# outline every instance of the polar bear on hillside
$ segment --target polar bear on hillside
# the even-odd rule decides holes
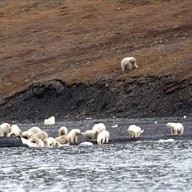
[[[11,131],[8,135],[8,137],[16,137],[14,136],[18,137],[16,136],[21,136],[22,132],[20,128],[16,125],[12,125],[11,127]]]
[[[97,142],[100,146],[101,145],[105,143],[108,143],[109,141],[110,134],[109,131],[105,130],[104,130],[100,132],[97,137]]]
[[[67,136],[69,140],[70,144],[71,143],[77,142],[78,138],[78,135],[82,133],[81,132],[79,129],[72,129],[68,134]]]
[[[126,71],[124,70],[128,69],[130,70],[134,68],[138,68],[138,67],[136,63],[136,59],[133,57],[128,57],[124,58],[121,62],[121,65],[122,71]]]
[[[183,135],[184,130],[184,126],[180,123],[172,123],[170,122],[165,125],[169,128],[170,128],[172,136],[173,135]]]
[[[1,135],[0,136],[3,136],[1,137],[6,136],[6,138],[11,131],[11,127],[9,123],[4,123],[0,125],[0,133]]]
[[[138,126],[134,125],[130,125],[127,131],[128,133],[131,138],[136,138],[140,137],[141,133],[145,132],[143,131],[145,130],[140,130],[142,129]]]

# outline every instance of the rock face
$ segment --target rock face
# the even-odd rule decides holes
[[[26,90],[17,94],[10,98],[7,98],[1,105],[1,116],[4,119],[8,118],[21,120],[28,119],[35,120],[42,119],[53,114],[61,120],[67,117],[77,117],[81,118],[90,117],[110,117],[114,116],[119,117],[144,117],[167,116],[179,116],[191,113],[192,103],[192,86],[191,82],[185,81],[180,83],[176,82],[170,83],[170,77],[163,78],[149,77],[142,80],[135,79],[131,82],[124,82],[118,87],[110,89],[110,82],[91,85],[78,84],[68,85],[61,81],[54,81],[44,84],[36,84],[32,85]]]
[[[2,27],[0,31],[0,53],[0,119],[41,119],[53,115],[57,118],[100,116],[135,117],[188,115],[192,114],[192,58],[191,53],[192,31],[191,18],[192,20],[191,0],[177,1],[173,0],[167,1],[135,1],[131,0],[125,1],[91,1],[65,1],[61,0],[55,1],[34,0],[30,2],[22,0],[17,4],[12,1],[5,0],[0,3],[0,20]],[[122,73],[119,61],[128,56],[135,56],[139,68]]]

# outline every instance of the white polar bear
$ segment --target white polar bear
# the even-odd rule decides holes
[[[55,118],[56,117],[52,116],[49,118],[44,120],[44,125],[54,125],[55,123]]]
[[[107,129],[106,128],[106,127],[104,123],[98,123],[94,125],[92,129],[93,130],[99,133]]]
[[[6,138],[11,131],[11,127],[9,123],[4,123],[0,125],[0,133],[1,135],[0,136],[3,136],[1,137],[6,136]]]
[[[28,130],[29,131],[33,133],[38,134],[36,133],[43,131],[38,127],[33,127]]]
[[[11,131],[8,135],[8,137],[12,137],[17,136],[15,137],[21,136],[22,132],[20,128],[19,129],[18,125],[12,125],[11,127]]]
[[[56,140],[56,139],[52,137],[48,137],[47,139],[44,139],[44,143],[45,147],[58,147],[59,145],[59,144]]]
[[[25,131],[23,132],[22,132],[21,136],[26,139],[28,139],[34,134],[36,134],[30,131]]]
[[[131,138],[136,138],[140,137],[141,133],[145,132],[143,131],[145,130],[140,130],[142,129],[138,126],[134,125],[130,125],[127,131]]]
[[[68,134],[68,130],[67,127],[63,126],[59,128],[59,136],[66,135]]]
[[[121,66],[123,72],[124,71],[128,68],[130,70],[134,68],[138,68],[138,67],[136,63],[136,59],[133,57],[128,57],[124,58],[121,62]]]
[[[165,125],[169,128],[170,128],[172,136],[173,135],[183,135],[184,130],[184,126],[180,123],[172,123],[170,122]]]
[[[79,129],[72,129],[68,134],[67,136],[69,140],[70,144],[71,143],[77,142],[78,138],[78,135],[82,133],[81,132]]]
[[[85,141],[96,141],[97,137],[99,133],[98,130],[89,130],[85,131],[84,133],[82,133],[84,137]]]
[[[33,134],[28,140],[29,142],[37,144],[37,147],[45,147],[44,141],[43,140],[38,138],[36,134]]]
[[[101,145],[105,143],[108,143],[109,141],[110,134],[109,131],[105,130],[104,130],[98,134],[97,138],[97,142],[100,146]]]
[[[61,145],[67,144],[68,146],[69,144],[69,139],[67,135],[62,135],[60,136],[55,138],[56,142],[57,142]]]
[[[48,134],[44,131],[41,131],[36,134],[32,134],[29,138],[29,141],[33,142],[31,141],[38,139],[43,140],[48,138]]]
[[[47,132],[43,131],[41,131],[36,134],[39,139],[43,140],[48,138],[48,136]]]

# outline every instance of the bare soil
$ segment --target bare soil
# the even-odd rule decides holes
[[[21,0],[17,2],[13,0],[1,0],[0,5],[0,85],[0,119],[39,119],[54,115],[58,118],[100,116],[104,117],[108,116],[127,117],[169,116],[192,115],[192,10],[192,0],[108,0],[104,1],[100,0],[67,0]],[[138,69],[122,72],[120,66],[120,61],[126,56],[133,56],[137,59]]]

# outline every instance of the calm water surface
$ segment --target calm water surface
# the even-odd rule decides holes
[[[112,144],[108,144],[101,146],[96,145],[87,147],[79,146],[71,146],[67,147],[50,149],[24,148],[0,148],[0,191],[54,191],[78,191],[82,192],[89,191],[118,191],[116,192],[126,191],[192,191],[192,141],[188,140],[186,141],[164,142],[153,141],[155,142],[144,141],[128,143]]]

